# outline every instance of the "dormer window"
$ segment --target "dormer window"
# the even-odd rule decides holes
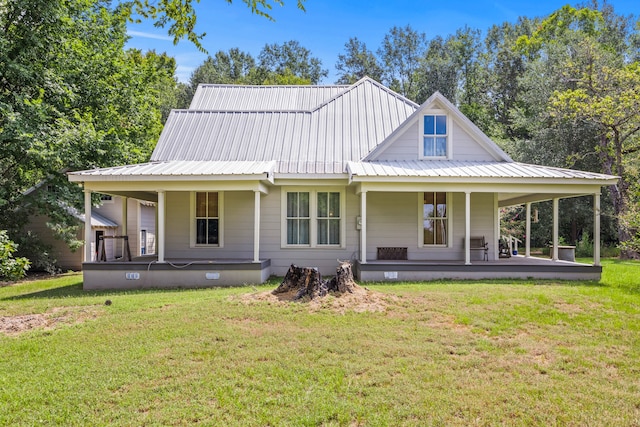
[[[444,114],[436,113],[434,114],[427,114],[423,116],[422,131],[423,141],[422,152],[422,156],[426,158],[444,157],[446,158],[448,154],[448,138],[449,136],[447,116]]]

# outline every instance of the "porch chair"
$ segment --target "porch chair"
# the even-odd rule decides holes
[[[475,251],[482,251],[483,253],[483,259],[484,261],[488,261],[488,244],[485,240],[484,236],[480,236],[482,237],[470,237],[470,250]]]

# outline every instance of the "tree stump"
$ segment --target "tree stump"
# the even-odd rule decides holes
[[[325,296],[330,292],[345,293],[347,292],[352,293],[354,289],[357,285],[354,280],[351,265],[348,261],[341,262],[336,271],[336,276],[327,281],[323,280],[317,268],[309,267],[299,267],[293,264],[289,268],[281,284],[271,293],[276,294],[297,291],[294,300],[299,300],[308,297],[312,299]]]

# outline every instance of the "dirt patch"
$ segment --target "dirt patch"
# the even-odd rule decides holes
[[[390,296],[356,285],[351,292],[339,293],[331,293],[325,296],[312,299],[307,297],[294,301],[298,291],[294,290],[282,293],[274,294],[271,291],[259,292],[241,295],[239,299],[242,303],[248,304],[259,302],[266,302],[284,305],[291,303],[299,303],[304,304],[313,312],[323,309],[327,309],[342,314],[348,311],[361,312],[384,312],[388,308]]]
[[[99,311],[94,307],[57,307],[46,313],[9,316],[0,317],[0,333],[11,336],[15,336],[27,331],[35,329],[40,329],[49,330],[63,324],[76,324],[97,317]]]

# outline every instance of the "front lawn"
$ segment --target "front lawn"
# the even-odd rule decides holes
[[[265,286],[222,289],[108,292],[83,292],[80,274],[0,288],[0,321],[16,323],[9,333],[0,333],[0,425],[305,425],[417,425],[638,425],[640,419],[640,263],[606,260],[602,282],[441,282],[418,284],[367,284],[370,290],[386,294],[387,311],[341,314],[327,306],[314,311],[302,303],[244,302],[239,296],[276,288],[276,281]]]

